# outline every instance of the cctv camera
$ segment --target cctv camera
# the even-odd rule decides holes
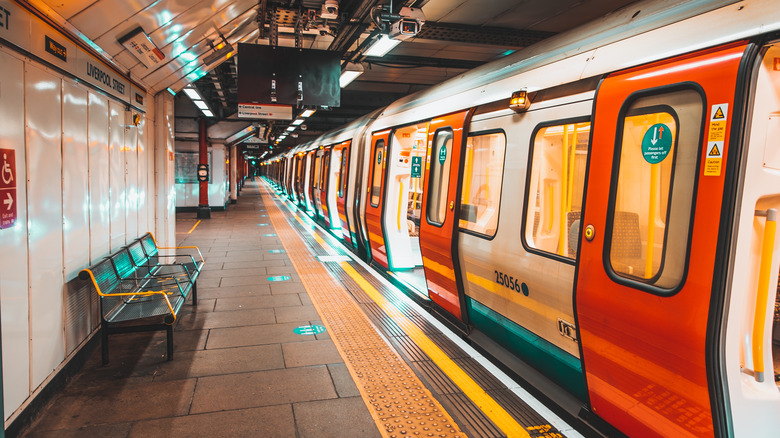
[[[320,15],[322,19],[338,19],[338,7],[339,5],[337,0],[325,0]]]
[[[425,16],[422,10],[418,8],[403,7],[400,12],[400,19],[390,24],[388,35],[392,38],[399,40],[404,40],[416,36],[425,22]]]

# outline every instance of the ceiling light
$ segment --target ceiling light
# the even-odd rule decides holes
[[[382,35],[375,40],[364,54],[364,55],[368,57],[382,57],[391,50],[398,44],[402,41],[390,38],[386,35]]]
[[[301,124],[305,121],[302,119],[297,119],[291,123],[292,125],[296,126]]]
[[[203,109],[202,111],[204,115],[206,115],[208,117],[214,117],[213,113],[209,110],[207,109]]]
[[[198,92],[195,88],[184,88],[184,92],[193,100],[201,100],[202,98]]]
[[[302,112],[299,117],[305,118],[310,116],[316,112],[316,110],[312,109],[307,109]]]
[[[207,104],[204,101],[200,100],[193,100],[193,102],[199,109],[203,110],[207,110],[209,109]]]
[[[296,128],[295,126],[291,126],[286,129],[289,132],[291,132],[295,130]]]
[[[347,63],[340,77],[340,87],[343,88],[345,87],[364,72],[364,69],[362,65],[358,63]]]

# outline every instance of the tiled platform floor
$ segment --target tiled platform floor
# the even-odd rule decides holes
[[[297,335],[293,331],[295,327],[318,323],[319,318],[286,255],[268,251],[283,248],[273,229],[267,218],[255,183],[249,183],[240,194],[238,203],[200,223],[191,234],[186,234],[195,223],[194,213],[178,214],[178,244],[200,246],[207,263],[198,281],[199,302],[197,307],[186,305],[174,333],[175,357],[170,363],[165,360],[165,332],[111,336],[110,365],[101,366],[99,348],[95,350],[84,367],[42,411],[35,422],[22,435],[32,437],[242,437],[371,437],[380,435],[328,333],[316,335]],[[267,278],[282,275],[291,277],[289,281],[271,282]]]

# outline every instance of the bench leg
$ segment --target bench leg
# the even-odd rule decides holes
[[[101,346],[102,362],[103,365],[107,365],[109,362],[109,357],[108,336],[108,332],[105,327],[101,327],[101,334],[102,342]]]
[[[172,361],[174,352],[173,345],[173,329],[172,325],[170,325],[166,327],[167,340],[167,359],[168,361]]]
[[[198,302],[197,295],[197,281],[193,283],[192,293],[193,297],[193,305],[196,306],[197,306]]]

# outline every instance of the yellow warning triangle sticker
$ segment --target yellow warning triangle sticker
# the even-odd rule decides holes
[[[718,107],[713,117],[713,120],[717,119],[721,119],[725,118],[724,114],[721,107]]]
[[[713,157],[717,157],[721,156],[721,154],[718,148],[717,144],[714,144],[708,155],[708,156]]]

